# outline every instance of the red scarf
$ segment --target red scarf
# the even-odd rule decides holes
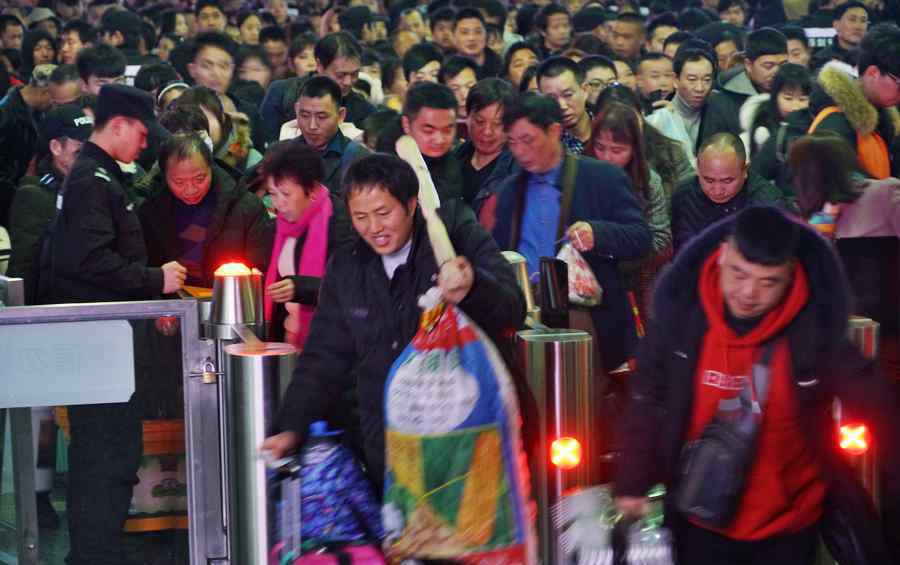
[[[303,246],[297,274],[302,276],[323,277],[327,256],[328,232],[329,223],[333,210],[328,189],[318,183],[312,194],[308,195],[311,203],[296,222],[289,222],[279,214],[276,220],[276,235],[265,283],[267,288],[279,280],[278,263],[284,244],[288,238],[300,238],[305,232],[306,236]],[[291,343],[301,349],[309,332],[309,323],[314,312],[314,307],[300,304],[299,308],[300,312],[300,328]],[[272,321],[273,301],[266,295],[265,304],[265,319]]]
[[[757,448],[737,514],[729,527],[717,531],[731,538],[742,540],[760,540],[774,535],[800,531],[816,522],[821,514],[825,490],[819,467],[800,428],[795,397],[791,352],[785,339],[776,345],[770,364],[769,393],[763,404],[763,418],[758,437]],[[761,354],[761,345],[780,334],[795,318],[808,301],[809,289],[805,271],[799,263],[795,267],[793,281],[782,302],[764,316],[750,332],[740,336],[727,324],[718,262],[721,251],[716,251],[707,260],[701,272],[698,289],[709,326],[703,342],[695,374],[693,412],[686,440],[697,439],[716,413],[721,399],[736,397],[747,381],[753,364]]]

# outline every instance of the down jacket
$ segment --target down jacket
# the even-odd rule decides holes
[[[216,208],[210,221],[204,245],[202,286],[213,287],[215,269],[221,264],[240,259],[265,273],[273,243],[274,227],[260,199],[254,195],[241,189],[224,169],[214,166],[211,190],[216,194]],[[169,190],[163,190],[143,203],[138,212],[146,243],[149,266],[160,266],[169,261],[177,260],[179,247],[176,227],[175,198]]]

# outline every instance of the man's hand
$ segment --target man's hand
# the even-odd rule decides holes
[[[574,248],[580,252],[585,252],[593,249],[595,243],[593,230],[590,224],[580,220],[568,228],[567,235],[568,239]]]
[[[640,518],[644,516],[648,513],[648,497],[639,497],[623,496],[615,498],[615,503],[618,510],[625,518]]]
[[[460,256],[446,262],[441,266],[438,278],[438,286],[445,301],[451,304],[459,304],[467,295],[471,289],[474,283],[474,271],[470,263],[465,257]]]
[[[297,435],[292,431],[285,431],[278,434],[266,438],[260,447],[260,450],[270,452],[274,459],[280,459],[296,451],[299,443]]]
[[[163,294],[170,294],[175,292],[183,287],[186,278],[187,272],[186,268],[181,265],[176,261],[171,261],[161,266],[164,276]]]
[[[266,290],[266,292],[273,301],[277,303],[284,303],[288,302],[294,297],[295,287],[293,280],[289,278],[286,278],[269,286]]]

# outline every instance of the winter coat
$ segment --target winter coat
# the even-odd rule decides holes
[[[353,162],[369,154],[370,150],[361,143],[350,139],[339,130],[326,147],[320,154],[325,168],[325,175],[321,183],[328,188],[330,193],[337,195],[343,194],[341,184],[343,175]],[[301,137],[296,138],[306,144],[305,140]]]
[[[726,217],[732,215],[750,205],[774,205],[782,207],[786,205],[785,198],[776,186],[758,175],[751,170],[742,189],[729,201],[721,204],[713,202],[703,193],[697,176],[678,188],[672,200],[672,228],[675,252],[678,253],[683,246],[709,226]]]
[[[64,176],[53,168],[51,158],[47,157],[38,165],[37,176],[27,176],[23,178],[14,196],[10,210],[9,234],[12,247],[7,276],[20,277],[30,280],[33,276],[32,268],[39,241],[56,213],[57,193],[62,185]]]
[[[211,190],[216,195],[216,206],[210,221],[204,244],[202,273],[204,278],[201,286],[212,288],[214,280],[214,271],[222,264],[240,259],[261,271],[266,272],[274,238],[274,227],[260,199],[251,193],[242,190],[226,172],[218,167],[214,167]],[[170,261],[178,260],[179,241],[176,225],[176,198],[170,190],[163,190],[142,204],[138,212],[146,243],[149,266],[160,266]]]
[[[22,87],[11,89],[0,101],[0,147],[3,147],[3,156],[0,160],[0,225],[8,226],[8,213],[15,190],[36,152],[38,137],[35,112],[27,105],[21,93]]]
[[[623,448],[614,489],[617,496],[644,496],[653,484],[663,483],[669,493],[678,488],[676,470],[692,415],[696,366],[709,325],[697,291],[699,275],[706,260],[729,234],[734,217],[719,222],[692,241],[658,280],[654,300],[654,310],[647,336],[642,340],[637,362],[638,369],[630,381],[630,403],[624,418],[620,444]],[[826,482],[838,459],[831,408],[834,396],[840,397],[846,414],[863,415],[877,437],[883,440],[881,453],[897,453],[897,436],[891,408],[892,396],[873,362],[864,359],[847,337],[850,300],[845,278],[834,252],[826,241],[811,230],[801,229],[797,255],[809,279],[809,301],[784,332],[790,348],[797,413],[796,421],[814,451],[824,457]],[[896,471],[892,470],[886,475],[889,494],[884,500],[896,499]],[[673,513],[667,511],[667,518],[671,521]]]
[[[384,431],[383,408],[385,383],[391,366],[419,329],[420,310],[417,299],[434,285],[438,269],[421,214],[416,211],[411,247],[406,263],[397,268],[392,279],[388,279],[381,259],[364,240],[336,251],[330,259],[320,290],[318,304],[304,349],[298,358],[293,379],[287,391],[278,419],[280,430],[293,430],[303,441],[311,422],[322,419],[344,392],[355,386],[369,476],[377,486],[382,484],[384,471]],[[474,285],[459,307],[497,343],[507,334],[520,328],[525,318],[524,300],[512,269],[490,236],[476,221],[470,209],[459,201],[446,201],[439,210],[457,254],[468,259],[475,271]]]
[[[254,148],[250,119],[244,114],[229,114],[231,128],[226,139],[215,149],[215,157],[234,169],[242,173],[251,168],[262,160],[262,154]]]
[[[900,237],[900,179],[894,178],[889,178],[882,180],[867,179],[859,185],[860,195],[854,202],[841,204],[840,213],[837,219],[835,233],[835,238],[840,239],[847,238]]]
[[[832,131],[842,136],[848,141],[855,152],[857,148],[857,134],[866,135],[876,130],[888,146],[892,164],[891,170],[894,177],[900,175],[900,146],[893,142],[900,129],[900,112],[895,108],[878,108],[867,99],[858,81],[853,75],[853,69],[839,63],[830,63],[823,68],[818,75],[810,96],[810,109],[811,121],[823,109],[829,106],[838,106],[842,111],[829,115],[819,125],[815,131]]]
[[[498,156],[492,170],[480,187],[465,187],[465,193],[474,194],[474,199],[468,203],[478,217],[482,207],[491,195],[495,194],[501,182],[513,175],[518,174],[521,168],[507,147],[506,146]],[[475,152],[475,145],[470,141],[466,141],[454,150],[457,161],[462,164],[471,160]]]
[[[739,135],[740,131],[737,116],[737,111],[732,102],[721,93],[714,91],[709,94],[705,105],[701,110],[700,130],[695,143],[691,138],[684,124],[683,120],[672,105],[659,109],[646,118],[647,123],[655,127],[665,136],[681,143],[691,160],[691,165],[695,165],[695,158],[697,151],[704,141],[715,134],[724,132]]]
[[[50,258],[48,264],[40,266],[41,293],[39,297],[42,303],[96,302],[147,299],[160,295],[163,289],[163,273],[161,269],[147,266],[147,254],[141,227],[134,204],[126,193],[125,185],[126,179],[117,162],[98,146],[88,140],[83,146],[62,187],[63,203],[49,237]]]
[[[603,299],[601,304],[590,309],[602,358],[602,368],[607,371],[617,368],[632,354],[636,341],[635,326],[619,262],[644,258],[652,252],[652,236],[643,212],[632,190],[630,181],[621,168],[591,158],[566,155],[565,160],[577,159],[577,170],[570,212],[564,223],[566,228],[579,221],[586,221],[593,228],[595,247],[583,255],[603,289]],[[504,181],[499,188],[492,234],[502,250],[518,250],[521,233],[521,220],[524,213],[524,198],[530,173],[524,171]],[[563,162],[556,186],[561,190],[566,163]]]
[[[647,160],[650,166],[660,177],[667,199],[670,199],[676,188],[683,182],[695,174],[694,168],[691,162],[694,154],[687,152],[683,145],[677,141],[665,135],[647,122],[644,129],[644,137],[646,146]]]
[[[777,128],[778,122],[773,119],[769,108],[769,104],[771,97],[769,93],[761,93],[748,98],[740,109],[740,124],[742,132],[740,136],[746,150],[748,158],[752,161],[752,157],[756,155],[771,135],[773,130]]]
[[[716,88],[723,94],[723,100],[730,102],[732,111],[725,114],[733,121],[732,124],[739,128],[739,113],[740,109],[749,97],[760,94],[756,87],[752,82],[743,65],[738,65],[718,75]]]
[[[840,46],[836,35],[830,45],[819,50],[811,57],[810,64],[810,69],[814,72],[820,69],[832,60],[837,60],[851,66],[856,66],[859,52],[855,50],[847,50]]]
[[[333,210],[328,227],[327,257],[331,257],[337,250],[345,246],[353,244],[358,238],[352,226],[348,213],[347,208],[342,199],[331,193],[330,197]],[[279,279],[291,279],[294,284],[294,295],[291,302],[312,306],[317,306],[322,277],[294,275]],[[283,303],[275,303],[272,318],[269,322],[271,330],[270,341],[284,341],[284,321],[287,315],[287,311]],[[297,238],[293,265],[295,273],[299,271],[300,262],[306,235]]]

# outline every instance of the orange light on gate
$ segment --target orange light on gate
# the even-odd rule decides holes
[[[217,268],[214,274],[218,277],[251,275],[251,269],[244,264],[237,262],[229,262],[231,263],[226,263]]]
[[[572,469],[576,467],[580,464],[582,456],[582,448],[580,442],[576,439],[572,437],[562,437],[553,441],[551,445],[551,462],[557,467],[564,470]]]
[[[864,424],[848,424],[840,426],[839,439],[839,445],[842,450],[852,455],[861,455],[867,452],[871,444],[871,440],[867,426]]]

